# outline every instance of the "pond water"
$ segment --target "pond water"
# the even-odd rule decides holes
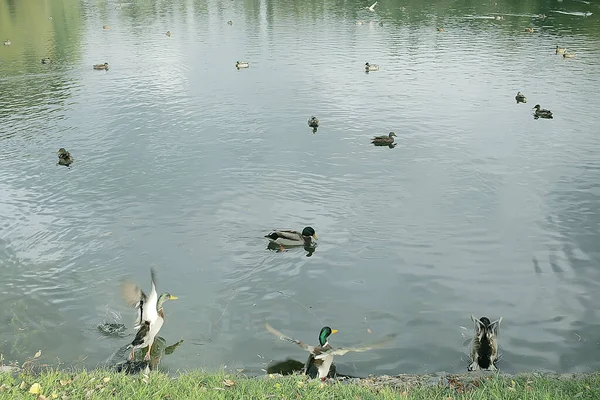
[[[597,3],[524,1],[466,2],[380,1],[371,13],[365,1],[63,1],[0,1],[0,39],[12,41],[0,48],[0,352],[6,360],[23,360],[40,349],[45,362],[96,366],[133,337],[134,313],[119,296],[119,284],[126,277],[149,289],[149,267],[157,268],[158,288],[180,298],[165,305],[166,321],[160,334],[170,343],[185,339],[179,349],[163,361],[164,369],[226,367],[260,375],[270,360],[307,357],[300,348],[277,340],[264,329],[265,323],[313,345],[323,324],[339,330],[331,339],[333,347],[367,344],[391,333],[398,334],[386,348],[336,358],[339,372],[353,375],[465,371],[468,339],[473,335],[470,315],[504,318],[500,330],[501,369],[509,372],[536,369],[585,372],[600,369],[600,162],[599,115],[594,108],[600,101],[600,8]],[[264,237],[273,228],[300,229],[314,226],[320,243],[310,258],[303,248],[271,252]],[[126,323],[129,337],[106,338],[96,327],[104,321]],[[371,136],[397,133],[396,148],[371,146]],[[69,168],[56,165],[58,148],[66,147],[76,160]],[[532,118],[535,103],[554,112],[553,120]],[[570,60],[554,54],[557,44],[578,54]],[[305,121],[313,114],[321,120],[315,135]],[[380,65],[379,72],[364,73],[365,61]],[[514,102],[517,90],[528,96],[526,105]],[[109,62],[109,71],[92,70],[92,64]],[[250,61],[250,68],[236,70],[236,60]]]

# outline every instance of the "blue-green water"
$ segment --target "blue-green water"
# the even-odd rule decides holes
[[[130,1],[1,1],[0,6],[0,40],[11,39],[11,46],[0,46],[0,352],[6,360],[22,360],[41,349],[44,362],[96,366],[131,338],[103,338],[96,325],[117,319],[131,328],[135,313],[118,296],[121,279],[131,278],[148,290],[150,266],[158,270],[158,288],[180,297],[165,306],[167,318],[160,335],[170,343],[184,338],[184,344],[161,365],[167,369],[225,366],[260,374],[270,360],[306,359],[301,349],[277,340],[263,329],[266,322],[290,335],[314,344],[323,324],[341,331],[330,339],[333,347],[366,344],[392,332],[398,334],[388,348],[336,358],[339,372],[356,375],[466,370],[466,344],[472,328],[469,314],[504,317],[500,332],[501,370],[510,371],[537,369],[587,371],[599,369],[600,233],[600,140],[598,136],[600,93],[600,9],[596,3],[482,2],[380,2],[372,13],[363,1]],[[274,228],[302,229],[306,224],[316,228],[320,244],[309,258],[303,249],[278,253],[267,250],[264,235]],[[398,135],[396,148],[371,147],[369,138],[393,131]],[[71,168],[55,166],[57,148],[66,147],[76,159]],[[554,112],[554,120],[533,120],[532,107],[538,103]],[[578,53],[573,60],[554,55],[556,44]],[[322,125],[315,135],[305,123],[314,114]],[[366,61],[380,65],[380,71],[364,74]],[[92,70],[92,64],[109,62],[109,72]],[[528,96],[528,104],[515,104],[517,90]],[[249,60],[249,69],[236,70],[235,60]]]

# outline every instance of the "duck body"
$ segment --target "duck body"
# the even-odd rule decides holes
[[[519,91],[515,97],[517,103],[526,103],[527,101],[526,97],[520,92]]]
[[[553,115],[551,111],[546,109],[541,109],[541,107],[538,103],[534,108],[535,109],[535,113],[534,115],[536,119],[539,118],[553,119]]]
[[[312,239],[317,240],[317,236],[314,229],[311,227],[305,227],[301,233],[293,230],[276,230],[272,232],[265,236],[269,241],[280,245],[281,246],[303,246],[312,244]]]
[[[2,43],[6,46],[10,46],[11,45],[11,41],[7,39],[8,40],[6,40]]]
[[[394,143],[394,137],[396,137],[396,135],[394,132],[390,132],[388,136],[377,136],[372,138],[371,141],[372,144],[377,145],[388,146]]]
[[[568,53],[566,50],[563,54],[563,57],[566,58],[575,58],[576,56],[576,54],[574,53]]]
[[[166,34],[166,35],[170,37],[171,35],[171,31],[167,31]]]
[[[437,27],[437,31],[440,32],[444,32],[444,28],[441,27]]]
[[[68,166],[73,163],[73,159],[69,152],[65,149],[64,148],[60,148],[57,153],[59,159],[58,164],[61,165]]]
[[[249,66],[249,62],[243,61],[237,61],[235,66],[239,69],[242,68],[248,68]]]
[[[314,116],[310,116],[312,117],[308,119],[308,123],[307,121],[309,127],[313,128],[313,132],[316,132],[319,125],[319,120]]]
[[[49,64],[51,63],[51,59],[49,58],[43,58],[42,60],[41,58],[41,63],[44,64]]]
[[[494,19],[497,20],[504,20],[504,17],[502,16],[495,16]]]
[[[371,64],[367,62],[366,64],[365,62],[365,71],[367,72],[374,71],[378,71],[379,69],[379,65],[373,64]]]
[[[560,54],[564,54],[566,50],[565,48],[561,48],[558,46],[556,46],[556,51],[554,52],[558,55]]]
[[[486,317],[482,317],[477,320],[472,314],[471,318],[475,326],[475,332],[471,344],[471,363],[468,368],[469,371],[475,371],[480,369],[493,371],[497,370],[495,364],[498,359],[498,343],[497,339],[499,327],[502,318],[492,322]]]
[[[164,323],[165,316],[163,306],[167,300],[174,300],[178,298],[168,293],[163,293],[158,297],[155,284],[155,271],[151,268],[151,291],[147,296],[138,286],[128,282],[124,282],[122,286],[122,293],[125,300],[132,306],[137,309],[137,316],[135,326],[137,330],[136,336],[129,346],[131,347],[131,353],[128,360],[133,360],[135,357],[135,349],[148,348],[144,360],[150,361],[150,351],[155,338]]]
[[[110,28],[110,26],[106,25],[104,25],[103,28],[105,30],[109,30]]]
[[[107,70],[109,69],[109,65],[106,61],[104,64],[97,64],[93,65],[93,69],[100,70]]]
[[[525,27],[525,32],[532,33],[534,32],[534,28],[530,27],[526,28]]]
[[[232,20],[230,20],[226,23],[229,25],[232,25],[233,24]]]

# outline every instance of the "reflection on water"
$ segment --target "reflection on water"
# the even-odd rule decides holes
[[[94,366],[123,345],[124,338],[104,336],[97,328],[107,310],[123,315],[128,337],[134,316],[117,294],[121,278],[145,279],[149,265],[157,268],[161,288],[181,295],[179,307],[171,307],[161,333],[169,343],[185,338],[179,350],[162,362],[164,368],[242,368],[251,373],[262,373],[272,359],[285,359],[289,349],[275,345],[263,328],[266,318],[298,337],[309,337],[322,325],[339,328],[336,345],[370,341],[372,335],[398,334],[389,348],[355,354],[336,361],[340,373],[356,375],[466,370],[460,326],[469,325],[469,314],[503,316],[499,368],[509,371],[543,368],[566,372],[598,370],[598,312],[600,269],[598,205],[600,198],[597,128],[600,120],[589,106],[600,102],[598,4],[566,1],[549,8],[542,2],[457,3],[450,9],[445,2],[382,2],[371,13],[363,2],[264,0],[252,3],[221,1],[76,2],[0,1],[0,39],[12,42],[0,47],[0,298],[0,351],[6,359],[20,359],[42,348],[44,358]],[[264,234],[273,226],[308,226],[319,232],[318,252],[300,248],[270,252]],[[529,104],[541,104],[554,112],[554,120],[534,120],[528,106],[513,103],[516,92],[526,92]],[[394,151],[369,145],[371,137],[392,131],[398,134]],[[68,169],[56,165],[56,151],[64,146],[76,160]],[[318,135],[307,132],[307,115],[319,115]],[[554,53],[557,44],[578,55],[569,61]],[[380,65],[380,71],[364,74],[365,61]],[[110,71],[94,71],[93,64],[109,62]],[[252,67],[236,70],[235,60],[247,60]]]

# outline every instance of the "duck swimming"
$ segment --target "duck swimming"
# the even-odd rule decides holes
[[[171,31],[167,31],[166,34],[166,35],[170,37],[171,35]]]
[[[10,46],[11,45],[11,41],[7,39],[8,40],[6,40],[2,43],[7,46]]]
[[[468,371],[475,371],[481,369],[495,371],[497,370],[495,364],[498,359],[498,344],[497,339],[499,327],[502,317],[492,323],[487,317],[482,317],[478,320],[471,314],[471,318],[475,326],[475,332],[471,344],[471,359],[472,363],[468,366]]]
[[[367,61],[365,64],[365,71],[367,72],[374,71],[378,71],[379,69],[379,65],[373,64],[369,64]]]
[[[137,333],[134,339],[129,346],[131,349],[131,353],[128,359],[132,361],[135,357],[135,350],[147,347],[148,349],[144,358],[145,361],[149,361],[151,348],[155,338],[163,325],[165,316],[163,306],[167,300],[174,300],[178,298],[168,293],[163,293],[158,297],[155,284],[155,271],[151,268],[151,290],[148,296],[136,285],[127,281],[123,283],[121,288],[123,297],[129,305],[139,310],[135,326]]]
[[[312,239],[318,240],[315,230],[311,227],[305,227],[301,233],[293,230],[276,230],[272,232],[265,236],[265,238],[268,238],[270,242],[280,245],[280,249],[283,251],[285,246],[312,246],[313,244]]]
[[[248,68],[249,66],[249,62],[245,61],[237,61],[235,65],[237,69],[244,68]]]
[[[557,44],[556,48],[556,52],[557,56],[559,54],[564,54],[566,50],[565,48],[560,48]]]
[[[103,28],[105,30],[109,30],[110,28],[110,26],[106,25],[104,25]]]
[[[526,97],[519,91],[515,97],[517,104],[520,103],[526,103],[527,101]]]
[[[41,63],[43,64],[47,64],[51,63],[51,59],[49,58],[43,58],[42,60],[41,58]]]
[[[313,128],[313,133],[315,133],[316,132],[319,125],[319,121],[315,116],[311,116],[308,121],[308,126],[312,128]]]
[[[576,54],[574,53],[569,53],[565,50],[564,54],[563,52],[563,57],[566,58],[575,58],[576,56]]]
[[[104,64],[97,64],[93,65],[93,69],[100,70],[107,70],[109,69],[109,65],[106,61]]]
[[[390,132],[388,136],[378,136],[374,137],[371,139],[371,143],[375,145],[383,145],[387,146],[393,144],[394,142],[394,137],[398,137],[397,136],[394,132]]]
[[[534,32],[534,29],[531,27],[527,27],[529,28],[525,28],[525,32],[532,33]]]
[[[541,107],[538,103],[534,108],[536,110],[534,114],[535,118],[535,119],[540,118],[553,119],[553,115],[551,111],[546,109],[541,109]]]
[[[73,163],[73,159],[69,152],[64,148],[60,148],[57,153],[59,158],[58,165],[61,165],[68,166]]]

